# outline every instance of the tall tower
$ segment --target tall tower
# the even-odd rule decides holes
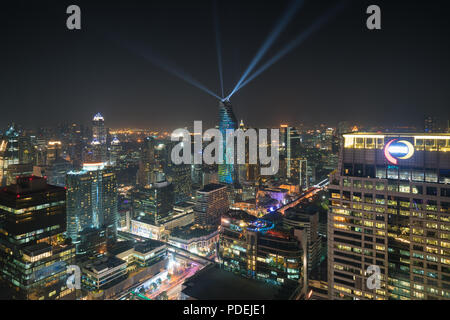
[[[107,143],[106,145],[107,135],[103,116],[98,112],[93,119],[92,126],[93,124],[92,131],[92,141],[91,143],[93,150],[94,161],[99,162],[107,162]]]
[[[219,165],[219,183],[232,184],[234,180],[234,168],[233,164],[226,164],[226,129],[237,129],[237,121],[233,111],[231,103],[227,100],[219,102],[220,109],[219,114],[219,130],[221,131],[224,145],[223,150],[224,164]]]
[[[19,157],[18,140],[19,134],[14,124],[12,124],[5,133],[3,139],[0,140],[0,186],[8,184],[7,174],[7,170],[10,165],[14,165],[19,164]]]
[[[67,174],[67,234],[77,243],[80,232],[88,228],[106,229],[108,238],[114,241],[117,232],[118,216],[117,182],[115,173],[110,168],[104,167],[104,164],[92,163],[94,164],[84,164],[83,169],[79,171],[72,171]]]

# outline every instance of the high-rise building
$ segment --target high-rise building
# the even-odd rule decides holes
[[[174,203],[177,204],[190,200],[192,192],[191,167],[191,165],[187,164],[182,164],[178,165],[172,165],[170,171],[170,178],[174,188]]]
[[[14,124],[12,124],[5,133],[3,137],[0,141],[0,186],[7,185],[7,170],[9,165],[14,165],[19,164],[19,147],[18,142],[19,134]]]
[[[107,132],[106,130],[103,116],[98,112],[94,117],[92,123],[92,139],[91,144],[93,155],[93,161],[98,162],[104,162],[108,161],[107,156]]]
[[[208,184],[201,189],[196,191],[196,200],[194,208],[195,220],[196,223],[202,225],[220,225],[220,218],[221,214],[225,213],[229,210],[229,205],[227,189],[227,185],[215,184]]]
[[[55,161],[61,157],[62,149],[62,145],[61,141],[60,141],[52,140],[54,141],[49,141],[47,145],[46,164],[48,166],[52,165]]]
[[[148,188],[136,188],[132,193],[132,202],[133,218],[141,217],[155,225],[157,225],[158,221],[168,216],[173,208],[174,202],[174,185],[167,181],[161,181],[153,184]]]
[[[450,134],[392,134],[354,133],[344,135],[344,143],[341,149],[339,166],[337,172],[331,176],[329,185],[330,201],[328,220],[328,274],[330,298],[335,299],[450,299]],[[380,280],[379,287],[374,280],[377,276],[372,272],[378,268],[380,272]]]
[[[434,133],[438,132],[437,129],[437,121],[436,117],[432,116],[426,116],[424,120],[424,132],[429,133]]]
[[[66,267],[73,263],[75,252],[74,246],[64,239],[63,234],[66,229],[66,192],[64,188],[48,185],[44,178],[30,176],[17,179],[17,183],[3,188],[0,192],[0,270],[1,278],[11,289],[11,299],[57,299],[71,293],[74,289],[67,289],[65,283],[67,278]]]
[[[319,235],[319,213],[317,209],[308,203],[306,204],[301,203],[295,207],[286,210],[282,220],[284,226],[288,228],[291,227],[304,230],[306,234],[307,244],[306,243],[307,253],[306,251],[307,259],[307,270],[309,275],[319,264],[321,257],[321,239]]]
[[[234,168],[233,164],[226,164],[226,130],[229,129],[237,130],[237,121],[233,111],[231,103],[228,101],[221,101],[219,105],[220,109],[219,114],[219,129],[222,134],[223,140],[223,153],[224,163],[218,165],[219,179],[220,183],[228,184],[232,184],[235,180],[235,175]]]
[[[152,137],[146,137],[143,144],[141,151],[141,155],[139,163],[138,178],[138,184],[143,187],[147,187],[151,185],[154,181],[154,170],[156,165],[155,152],[155,139]]]
[[[109,163],[114,166],[118,163],[120,155],[122,151],[122,148],[119,139],[115,136],[112,140],[110,146],[110,150],[109,155],[110,153]]]
[[[70,171],[67,175],[67,234],[74,242],[78,242],[79,233],[86,228],[91,228],[106,229],[108,241],[115,241],[119,217],[118,215],[117,184],[116,176],[112,169],[104,166],[104,163],[91,163],[89,164],[84,164],[83,169],[78,171]]]

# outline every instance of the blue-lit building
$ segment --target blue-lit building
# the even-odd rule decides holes
[[[114,240],[116,235],[119,217],[118,212],[117,183],[116,176],[112,169],[108,167],[104,167],[103,163],[84,164],[82,171],[72,171],[67,174],[67,234],[75,243],[79,242],[80,232],[87,228],[96,228],[100,231],[105,227],[108,240]]]
[[[237,121],[233,111],[231,103],[227,100],[225,101],[221,101],[219,105],[220,109],[219,118],[219,129],[222,133],[223,141],[224,146],[223,149],[224,164],[219,164],[218,172],[219,178],[219,182],[227,184],[233,184],[234,180],[234,168],[233,164],[226,164],[226,130],[229,129],[237,130]]]

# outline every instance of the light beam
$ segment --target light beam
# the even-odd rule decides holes
[[[216,45],[218,64],[218,68],[220,81],[221,89],[221,96],[223,99],[224,95],[224,89],[223,74],[222,53],[221,42],[219,28],[219,20],[218,7],[217,0],[213,0],[213,10],[214,22],[216,41]]]
[[[189,74],[178,67],[172,62],[165,59],[159,56],[155,53],[147,46],[143,47],[124,39],[119,40],[117,37],[109,37],[121,46],[126,48],[130,51],[140,56],[151,63],[155,66],[181,79],[195,87],[212,96],[221,101],[223,99],[220,97],[194,78]]]
[[[225,99],[229,99],[239,88],[246,78],[259,62],[275,41],[281,33],[289,23],[297,12],[302,6],[305,0],[293,0],[275,27],[271,32],[264,42],[240,79],[230,94]]]
[[[340,2],[338,5],[327,11],[327,12],[314,22],[314,24],[309,27],[292,41],[289,43],[282,49],[273,57],[265,63],[254,73],[246,80],[233,92],[226,98],[230,98],[232,94],[233,94],[245,86],[278,61],[294,49],[300,45],[312,34],[319,29],[325,24],[333,17],[337,15],[340,11],[344,9],[346,2]]]

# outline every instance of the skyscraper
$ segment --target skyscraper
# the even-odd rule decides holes
[[[4,188],[0,192],[0,278],[7,283],[11,290],[11,299],[56,299],[71,293],[74,289],[67,289],[65,282],[67,278],[66,266],[72,264],[75,252],[75,248],[64,239],[63,234],[66,229],[66,197],[64,188],[48,185],[44,178],[30,176],[17,179],[17,183]]]
[[[152,137],[146,137],[142,146],[137,180],[139,185],[143,187],[147,187],[151,185],[154,181],[154,171],[156,163],[155,154],[155,139]]]
[[[220,224],[220,215],[228,211],[229,207],[227,188],[225,185],[217,184],[208,184],[201,189],[196,191],[196,200],[194,208],[195,218],[195,223],[202,225],[216,225]]]
[[[337,172],[330,179],[330,204],[328,218],[328,274],[330,299],[450,299],[450,134],[389,134],[355,133],[344,135],[344,143],[341,147],[340,161]],[[379,286],[368,278],[374,274],[369,269],[380,269],[380,281]]]
[[[107,134],[106,130],[103,116],[98,112],[94,117],[92,123],[92,138],[91,145],[93,153],[93,161],[98,162],[107,162]]]
[[[78,171],[70,171],[67,175],[67,234],[74,242],[78,242],[78,234],[86,228],[105,228],[107,232],[107,237],[109,241],[113,241],[116,235],[119,217],[118,215],[117,184],[116,176],[112,169],[104,166],[104,163],[93,163],[89,164],[84,164],[83,169]]]
[[[110,154],[109,163],[114,166],[117,165],[122,149],[119,139],[116,137],[114,137],[111,142],[110,147]]]
[[[232,184],[235,180],[235,175],[234,168],[233,164],[226,164],[226,130],[229,129],[237,130],[237,121],[233,111],[231,103],[227,100],[228,101],[221,101],[219,104],[220,109],[219,112],[219,130],[221,131],[223,139],[223,150],[224,164],[218,164],[219,178],[219,183]]]
[[[18,142],[19,134],[14,124],[12,124],[5,133],[3,137],[0,141],[0,186],[7,184],[7,170],[9,165],[14,165],[19,164],[19,149]]]
[[[165,180],[163,181],[153,183],[150,188],[142,188],[144,187],[136,188],[132,193],[132,202],[133,216],[134,218],[141,217],[155,225],[157,225],[159,220],[168,216],[173,207],[174,201],[174,189],[172,184]]]
[[[437,131],[437,123],[436,125],[437,119],[433,116],[426,116],[424,120],[424,132],[429,133],[436,133]]]
[[[174,165],[172,164],[170,171],[170,178],[174,188],[174,203],[177,204],[181,203],[185,201],[190,200],[192,192],[191,166],[192,165],[186,164]]]

